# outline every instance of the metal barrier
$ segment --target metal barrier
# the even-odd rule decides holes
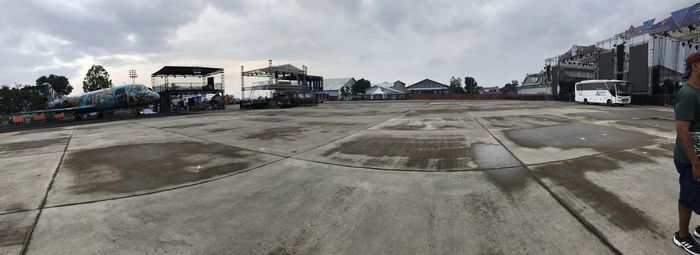
[[[158,85],[153,87],[153,90],[157,92],[170,91],[194,90],[204,90],[208,91],[219,90],[224,90],[224,86],[223,83],[216,83],[211,86],[206,85],[208,84],[200,83],[171,83],[167,85]]]

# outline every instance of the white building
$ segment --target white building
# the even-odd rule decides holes
[[[396,84],[386,83],[376,84],[366,90],[365,95],[369,96],[370,99],[375,100],[377,99],[382,100],[390,100],[405,99],[406,93],[402,91],[392,88]]]
[[[349,78],[340,78],[324,79],[324,92],[327,96],[326,100],[334,101],[339,100],[351,100],[351,95],[342,96],[341,89],[345,88],[350,92],[352,85],[357,81],[351,77]]]

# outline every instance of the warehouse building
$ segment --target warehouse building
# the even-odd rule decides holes
[[[351,100],[352,98],[351,93],[343,93],[344,91],[349,92],[352,86],[356,81],[352,76],[348,78],[336,78],[324,79],[324,88],[325,100],[335,101],[342,100]]]

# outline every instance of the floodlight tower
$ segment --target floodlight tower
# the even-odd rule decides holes
[[[138,77],[136,71],[137,70],[132,70],[134,69],[130,70],[129,71],[129,76],[132,80],[132,84],[135,84],[135,78],[137,78]]]

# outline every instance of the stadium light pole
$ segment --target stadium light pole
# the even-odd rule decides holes
[[[137,70],[132,70],[134,69],[130,70],[129,71],[129,76],[132,80],[132,84],[135,84],[135,78],[137,78],[138,77],[136,71]]]

